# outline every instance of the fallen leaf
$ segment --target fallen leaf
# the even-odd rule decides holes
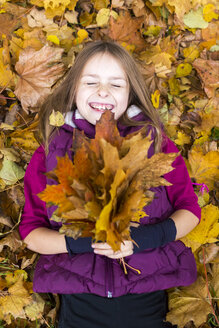
[[[173,141],[178,145],[183,146],[185,144],[189,144],[191,141],[191,137],[180,131],[178,131],[177,137],[178,138]]]
[[[55,111],[53,110],[49,117],[49,123],[50,125],[59,127],[63,125],[65,122],[64,118],[62,113],[58,111]]]
[[[144,49],[145,45],[145,42],[140,33],[139,30],[143,22],[143,20],[141,17],[137,18],[132,18],[128,11],[120,12],[118,19],[115,22],[115,18],[110,17],[109,26],[107,33],[109,37],[113,40],[117,41],[120,43],[125,42],[128,44],[135,45],[136,49],[136,51],[140,51]]]
[[[4,62],[4,54],[5,50],[4,48],[0,48],[0,87],[13,87],[15,83],[15,76],[13,72],[12,72],[9,64]]]
[[[198,326],[207,321],[207,315],[212,312],[211,306],[208,297],[208,293],[205,280],[200,276],[199,276],[195,283],[187,287],[183,287],[174,289],[174,291],[169,293],[169,311],[167,314],[167,321],[169,321],[173,324],[177,324],[179,328],[183,328],[185,324],[192,320],[196,326]]]
[[[46,45],[41,49],[38,52],[31,48],[23,50],[20,54],[19,61],[16,63],[15,68],[19,76],[15,91],[14,92],[21,102],[23,109],[27,111],[31,107],[35,107],[40,106],[51,91],[51,88],[58,79],[58,78],[62,76],[64,72],[64,68],[62,63],[60,63],[62,52],[63,54],[63,49],[50,47]]]
[[[204,85],[204,89],[208,97],[210,98],[215,96],[216,90],[219,86],[218,76],[219,66],[219,62],[217,61],[210,60],[206,60],[199,58],[193,62],[193,66],[197,71],[200,76],[202,81]]]
[[[52,19],[48,19],[45,14],[45,10],[38,10],[37,8],[33,7],[33,8],[27,16],[28,24],[29,26],[33,28],[36,27],[42,27],[47,26],[53,24],[53,20]]]
[[[13,231],[5,237],[4,238],[0,240],[0,252],[1,252],[4,246],[8,246],[12,251],[13,252],[17,251],[19,248],[24,247],[24,243],[23,242],[20,238],[18,231],[14,230],[16,231]]]
[[[213,20],[211,19],[218,19],[219,16],[218,15],[216,12],[217,9],[215,5],[210,3],[208,4],[206,4],[203,9],[203,16],[205,21],[210,22]]]
[[[106,8],[102,8],[102,10],[101,8],[97,14],[96,18],[97,26],[102,27],[103,27],[107,26],[111,15],[116,21],[118,17],[118,14],[114,11]]]
[[[211,204],[209,204],[202,208],[201,213],[201,220],[200,222],[191,232],[181,239],[187,246],[192,248],[193,252],[202,245],[208,243],[214,243],[218,241],[217,236],[218,238],[219,232],[219,209],[215,206]]]
[[[201,28],[203,29],[208,27],[208,22],[205,21],[203,15],[203,8],[201,7],[196,10],[190,10],[190,12],[189,13],[184,15],[183,20],[184,24],[190,28]]]
[[[32,321],[42,318],[44,310],[45,302],[42,297],[38,294],[34,293],[31,297],[32,299],[28,305],[26,306],[25,306],[24,310],[28,318]]]
[[[177,78],[180,77],[188,76],[191,72],[192,70],[192,65],[189,63],[182,63],[178,65],[176,69],[176,76]]]
[[[14,184],[24,177],[25,172],[22,167],[18,165],[13,161],[5,159],[3,161],[2,167],[0,170],[0,178],[2,178],[6,185],[12,185]]]
[[[194,147],[189,151],[188,158],[188,165],[187,167],[191,178],[194,178],[197,183],[205,183],[211,191],[212,190],[214,189],[214,182],[219,180],[219,172],[218,168],[219,160],[219,152],[217,151],[211,151],[206,154],[202,154],[204,153],[199,149],[201,148]]]
[[[23,277],[21,276],[16,282],[15,284],[10,287],[9,287],[7,291],[3,291],[1,296],[0,299],[1,310],[4,316],[2,319],[4,319],[7,314],[11,314],[15,319],[18,318],[26,318],[25,312],[24,311],[24,307],[31,303],[31,298],[28,292],[24,287],[23,281]],[[10,320],[8,323],[10,324]]]

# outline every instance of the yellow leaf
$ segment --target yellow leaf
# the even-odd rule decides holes
[[[12,37],[10,41],[9,48],[11,53],[12,53],[14,59],[15,57],[16,62],[18,61],[20,52],[24,49],[23,48],[24,41],[20,38],[14,37],[12,34]]]
[[[182,77],[187,76],[191,73],[192,69],[192,65],[189,63],[181,63],[183,64],[179,64],[177,67],[176,72],[176,77]]]
[[[161,28],[160,26],[151,25],[146,29],[148,30],[143,31],[143,35],[150,36],[158,36],[160,32]]]
[[[180,84],[178,80],[174,77],[172,77],[168,79],[168,81],[170,92],[171,95],[175,96],[179,95],[180,91]]]
[[[107,25],[109,21],[110,16],[112,16],[116,21],[118,17],[118,14],[114,11],[106,8],[102,8],[102,10],[101,8],[97,14],[96,19],[96,21],[98,26],[101,27],[107,26]]]
[[[151,93],[151,97],[152,103],[155,108],[159,108],[160,91],[159,90],[155,90],[155,91],[152,95]]]
[[[115,177],[111,186],[110,193],[111,198],[107,205],[103,208],[100,214],[99,218],[96,223],[96,233],[97,237],[98,235],[101,231],[106,231],[106,233],[108,228],[109,230],[109,221],[110,223],[109,217],[111,213],[114,203],[114,199],[116,198],[117,188],[119,187],[126,177],[126,176],[125,172],[121,169],[117,170]]]
[[[3,292],[0,299],[0,304],[1,310],[4,315],[11,314],[15,319],[18,318],[22,318],[26,319],[26,316],[24,311],[24,307],[31,303],[31,298],[23,283],[23,278],[21,275],[20,278],[16,281],[17,282],[10,287],[9,287],[6,293]]]
[[[201,29],[209,27],[208,26],[208,22],[205,21],[203,17],[203,8],[201,7],[196,10],[190,10],[190,12],[189,13],[184,15],[183,20],[184,24],[190,28],[201,28]]]
[[[59,45],[60,43],[60,41],[56,35],[47,35],[47,40],[53,42],[55,44]]]
[[[42,318],[43,313],[45,304],[45,302],[42,297],[38,294],[34,293],[32,296],[32,300],[31,300],[30,304],[27,305],[24,310],[28,318],[32,321]]]
[[[219,168],[218,170],[219,162],[219,152],[215,151],[211,151],[206,154],[203,154],[199,149],[193,148],[189,151],[188,160],[188,169],[190,176],[190,177],[195,179],[197,183],[205,183],[210,190],[214,190],[214,183],[219,180]]]
[[[187,62],[191,62],[190,63],[194,61],[197,57],[198,58],[200,53],[198,47],[196,45],[192,45],[188,47],[183,49],[183,54],[185,58],[186,63]]]
[[[88,32],[84,29],[80,29],[77,33],[78,37],[73,41],[73,44],[76,45],[81,43],[86,39],[87,39],[89,35],[88,36]]]
[[[167,314],[167,321],[169,321],[173,324],[178,324],[177,328],[182,328],[191,320],[193,321],[196,327],[198,327],[207,320],[207,315],[212,312],[211,306],[208,300],[208,292],[205,280],[200,276],[199,276],[195,283],[187,287],[177,288],[172,292],[168,294],[169,298],[169,311]]]
[[[44,7],[46,10],[46,15],[48,18],[52,18],[55,16],[59,16],[63,15],[67,7],[70,10],[74,10],[77,0],[44,0],[43,5],[44,3]],[[37,5],[37,0],[35,4]]]
[[[25,172],[21,166],[17,165],[14,161],[9,161],[11,160],[4,159],[3,162],[2,167],[0,171],[0,178],[2,178],[6,185],[12,185],[14,184],[24,177]]]
[[[50,125],[59,127],[60,126],[64,125],[65,121],[62,113],[58,111],[54,111],[54,109],[49,117],[49,121]]]
[[[177,145],[183,146],[185,144],[189,144],[191,140],[191,137],[180,131],[179,131],[177,135],[177,139],[174,140]]]
[[[104,8],[107,8],[110,2],[109,0],[92,0],[93,4],[94,4],[94,8],[98,11]]]
[[[206,4],[203,9],[203,16],[205,21],[210,22],[213,20],[211,19],[218,19],[219,15],[215,12],[216,10],[216,8],[214,4],[209,4],[211,3],[207,4]]]
[[[209,243],[213,243],[218,241],[217,236],[218,238],[219,232],[219,209],[215,206],[211,204],[209,204],[202,208],[201,215],[201,221],[191,232],[181,239],[186,245],[186,246],[191,247],[193,252],[203,244]]]
[[[0,87],[13,87],[15,83],[15,76],[13,72],[11,71],[10,66],[8,63],[5,63],[5,50],[4,48],[0,48]]]

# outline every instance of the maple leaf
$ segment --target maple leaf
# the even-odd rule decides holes
[[[208,300],[208,293],[205,280],[200,276],[199,276],[195,283],[189,286],[190,287],[185,287],[174,289],[174,291],[169,293],[169,311],[167,314],[167,321],[169,321],[173,324],[177,324],[179,328],[183,328],[191,319],[197,327],[203,323],[207,321],[207,315],[212,312],[212,309],[209,301]]]
[[[216,90],[219,86],[218,77],[219,65],[219,61],[207,60],[199,58],[193,62],[193,66],[197,71],[200,76],[202,81],[204,85],[204,89],[206,93],[209,98],[216,96]]]
[[[46,45],[38,51],[33,50],[35,49],[28,48],[24,50],[20,53],[19,60],[16,64],[15,67],[19,77],[16,87],[15,92],[14,92],[21,102],[22,106],[24,110],[28,110],[29,107],[36,107],[41,105],[45,98],[51,92],[51,88],[60,76],[61,77],[64,72],[63,64],[59,62],[64,49],[50,47]]]
[[[136,49],[136,51],[140,51],[144,49],[145,45],[145,42],[140,33],[139,30],[143,22],[143,18],[142,17],[136,18],[132,18],[128,11],[123,11],[125,12],[120,12],[118,19],[116,21],[110,15],[109,23],[109,27],[107,31],[105,32],[111,39],[120,42],[118,43],[126,42],[127,44],[134,45]]]
[[[197,146],[193,146],[193,148],[189,151],[187,165],[190,177],[195,179],[197,183],[201,183],[205,182],[205,183],[208,187],[210,190],[214,189],[215,181],[218,181],[219,177],[218,165],[219,161],[219,155],[218,151],[210,151],[206,154],[204,154],[201,148]]]
[[[219,209],[215,206],[211,204],[204,206],[201,211],[201,220],[200,222],[191,232],[181,239],[186,245],[186,246],[191,247],[193,252],[195,252],[202,244],[211,243],[217,242],[219,240],[217,238],[219,234]]]
[[[12,315],[15,319],[18,318],[26,318],[25,312],[24,311],[24,307],[31,303],[31,298],[28,291],[27,290],[24,286],[23,278],[21,275],[18,280],[11,286],[9,287],[7,291],[3,291],[0,300],[1,311],[4,317],[2,319],[8,318],[7,323],[10,325],[11,321],[10,317],[5,317],[9,314]]]
[[[58,205],[58,209],[54,213],[63,224],[59,231],[75,238],[79,236],[91,236],[95,240],[109,243],[114,250],[119,250],[122,240],[130,239],[129,230],[130,221],[134,220],[139,221],[141,217],[146,215],[143,209],[153,198],[153,193],[148,192],[150,188],[170,184],[162,176],[173,169],[171,163],[176,157],[177,153],[169,154],[157,153],[149,159],[147,155],[151,143],[150,136],[145,137],[146,132],[144,128],[140,131],[124,138],[120,136],[113,113],[106,111],[96,125],[96,132],[95,139],[89,139],[80,130],[75,130],[73,138],[74,162],[69,159],[67,155],[63,158],[58,158],[57,166],[53,172],[49,173],[50,177],[54,176],[59,185],[47,186],[45,190],[39,194],[40,198],[50,204]]]
[[[1,35],[2,38],[2,34],[10,38],[13,31],[19,27],[20,23],[20,21],[16,19],[11,15],[7,13],[1,13],[0,16]]]

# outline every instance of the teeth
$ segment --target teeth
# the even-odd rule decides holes
[[[104,104],[99,105],[95,104],[91,104],[91,108],[92,107],[99,110],[110,110],[114,107],[112,105],[108,104],[104,105]]]

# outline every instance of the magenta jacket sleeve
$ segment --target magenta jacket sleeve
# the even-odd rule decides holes
[[[50,228],[51,226],[47,215],[47,211],[46,207],[45,202],[41,201],[37,195],[40,192],[45,189],[46,185],[46,176],[43,174],[46,172],[45,163],[45,154],[44,150],[41,145],[35,152],[32,157],[30,162],[27,168],[24,179],[24,187],[25,203],[21,220],[19,227],[20,236],[23,239],[33,230],[39,227],[45,227]]]
[[[175,169],[168,173],[163,176],[168,182],[172,183],[172,186],[167,186],[166,188],[169,199],[175,211],[181,209],[185,209],[191,212],[198,217],[199,221],[201,217],[201,210],[198,204],[198,199],[193,189],[192,182],[189,176],[183,157],[180,154],[175,160],[172,165]],[[165,136],[164,139],[162,150],[164,153],[179,152],[178,148],[175,145],[170,139]]]

